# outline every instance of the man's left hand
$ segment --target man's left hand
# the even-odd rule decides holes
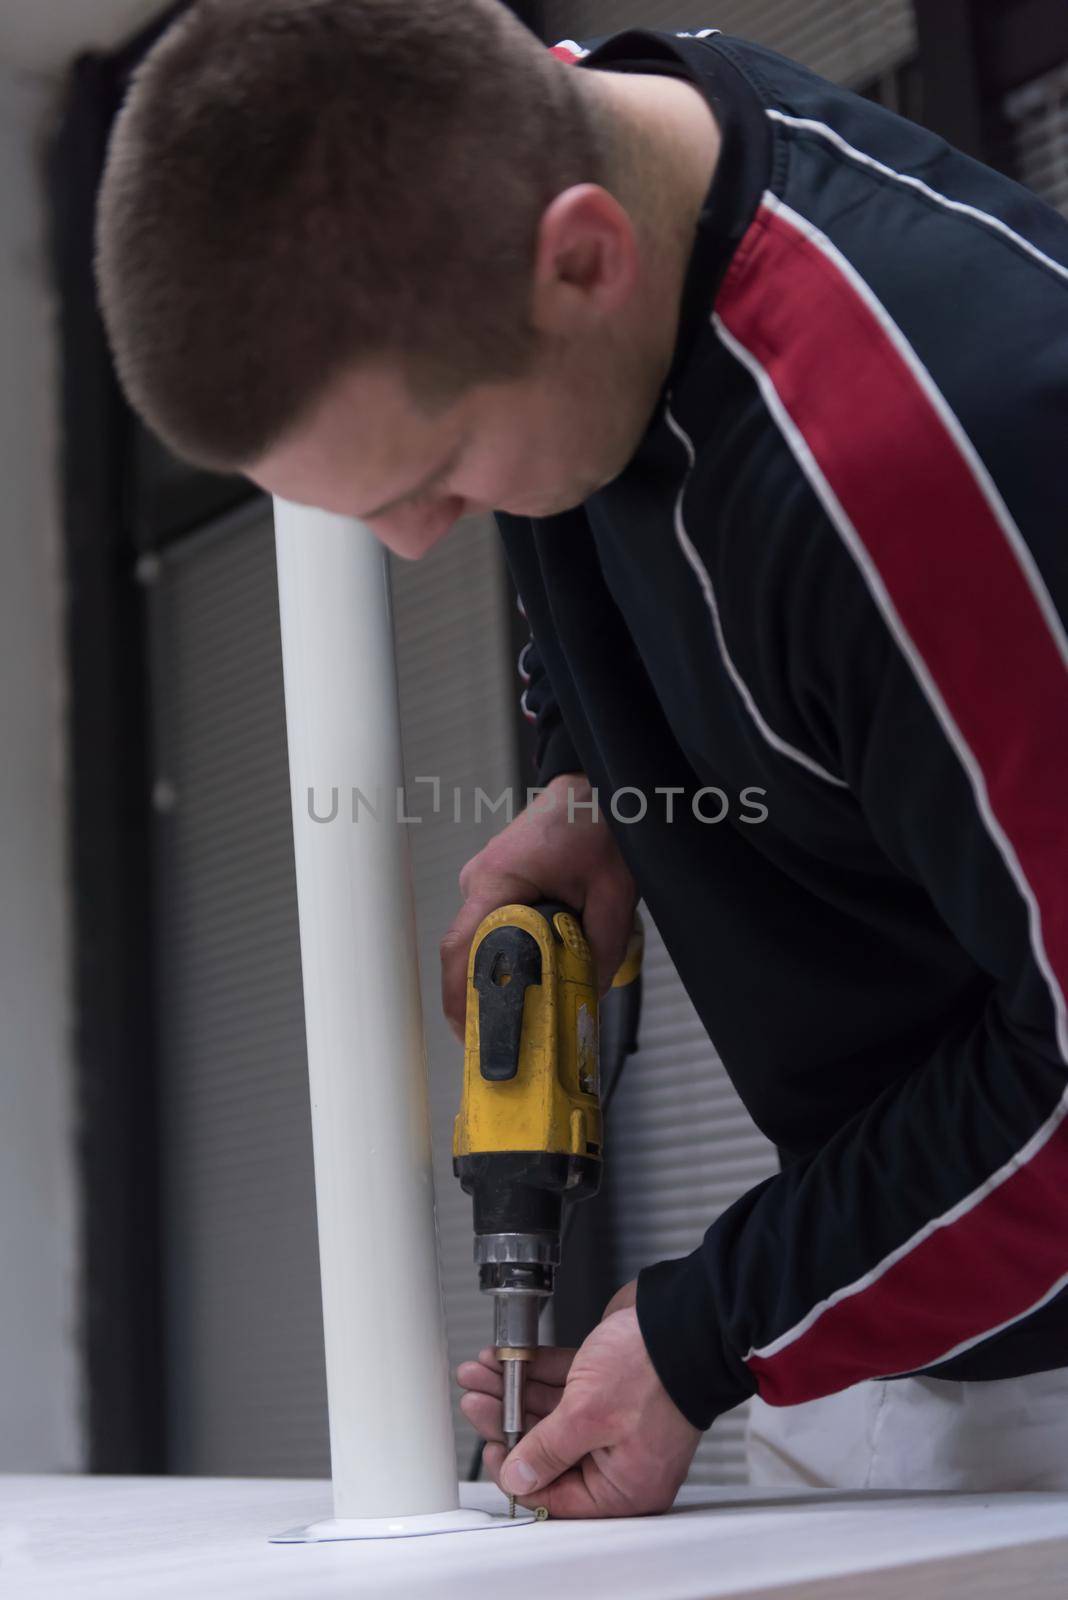
[[[645,1347],[635,1309],[636,1283],[630,1283],[611,1300],[602,1320],[576,1352],[545,1349],[531,1366],[528,1383],[528,1425],[534,1425],[507,1458],[501,1430],[502,1373],[490,1350],[458,1369],[459,1382],[468,1392],[461,1403],[465,1414],[486,1440],[485,1465],[500,1486],[527,1507],[546,1506],[552,1516],[569,1518],[643,1515],[668,1510],[685,1478],[702,1434],[677,1409],[658,1378]]]

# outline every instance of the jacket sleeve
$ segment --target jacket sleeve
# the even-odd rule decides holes
[[[922,1372],[957,1380],[999,1378],[1068,1364],[1068,1036],[1064,998],[1068,968],[1068,589],[1061,516],[1026,542],[996,489],[981,475],[984,502],[967,522],[888,523],[886,540],[821,521],[781,620],[809,693],[808,726],[822,738],[885,855],[925,892],[981,974],[972,1013],[949,1021],[935,1053],[903,1075],[818,1150],[747,1193],[715,1222],[693,1255],[646,1268],[638,1280],[637,1315],[655,1367],[680,1409],[700,1428],[755,1391],[771,1404],[799,1404],[871,1378]],[[1049,460],[1013,479],[1043,495],[1063,471]],[[922,486],[944,512],[946,483]]]
[[[518,673],[523,686],[520,702],[522,714],[533,727],[535,741],[534,762],[538,785],[544,786],[560,774],[582,772],[583,764],[572,743],[532,632],[518,657]],[[518,603],[521,615],[526,616],[521,599]]]

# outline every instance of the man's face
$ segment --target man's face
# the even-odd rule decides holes
[[[287,436],[245,470],[256,483],[284,499],[359,518],[391,551],[417,559],[441,540],[461,517],[494,509],[540,518],[574,508],[619,474],[631,458],[650,419],[670,358],[677,320],[678,288],[654,283],[640,258],[633,226],[625,209],[603,189],[588,183],[563,192],[542,218],[529,311],[538,342],[531,370],[520,379],[476,385],[446,410],[429,419],[417,406],[400,372],[380,363],[348,373]]]
[[[382,363],[348,373],[283,441],[245,469],[248,476],[278,497],[361,519],[396,554],[416,559],[438,543],[461,517],[494,509],[541,518],[576,507],[623,471],[648,426],[670,365],[693,234],[718,155],[719,133],[701,93],[674,78],[610,73],[591,75],[590,89],[620,101],[642,146],[663,156],[653,191],[641,200],[646,224],[641,249],[635,221],[619,200],[600,185],[582,182],[556,195],[540,218],[527,313],[539,343],[530,372],[517,381],[478,385],[433,419],[421,412],[400,374]]]
[[[577,363],[561,348],[521,379],[478,386],[431,420],[416,407],[401,376],[387,369],[360,371],[338,383],[304,423],[251,467],[249,477],[283,499],[362,519],[383,544],[400,556],[416,560],[437,544],[462,517],[497,509],[539,518],[573,508],[618,474],[634,452],[655,397],[655,384],[642,383],[625,354],[602,351],[600,360]]]

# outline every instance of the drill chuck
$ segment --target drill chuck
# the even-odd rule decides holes
[[[474,1254],[482,1290],[492,1295],[494,1302],[494,1345],[499,1349],[524,1350],[537,1346],[540,1311],[554,1289],[555,1268],[560,1258],[560,1235],[536,1234],[476,1234]]]

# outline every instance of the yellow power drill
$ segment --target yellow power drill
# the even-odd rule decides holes
[[[597,985],[592,954],[577,913],[562,904],[504,905],[486,917],[475,934],[469,958],[462,1102],[454,1130],[453,1169],[474,1203],[474,1256],[482,1289],[494,1298],[494,1347],[504,1373],[503,1430],[509,1451],[523,1434],[525,1369],[537,1349],[539,1315],[552,1294],[561,1252],[563,1203],[592,1196],[600,1185],[603,1155]],[[638,920],[624,962],[612,982],[615,989],[631,983],[640,973],[643,938]]]

